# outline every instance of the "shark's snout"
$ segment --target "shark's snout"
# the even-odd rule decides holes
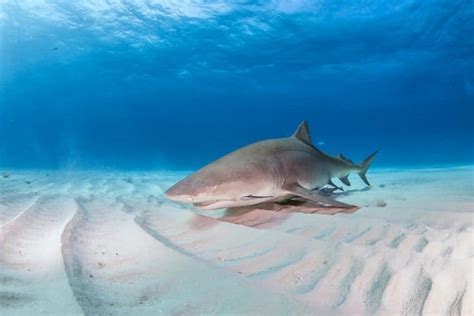
[[[229,201],[224,199],[224,200],[221,199],[212,194],[208,194],[206,190],[201,190],[201,191],[193,189],[193,187],[187,179],[184,179],[168,189],[165,193],[166,197],[173,201],[181,203],[192,203],[196,207],[202,209],[214,209],[220,206],[226,206]]]
[[[193,202],[195,198],[195,196],[189,192],[185,190],[178,184],[176,184],[168,189],[165,193],[166,197],[170,199],[171,200],[178,202]]]
[[[182,203],[192,203],[195,207],[199,208],[206,209],[212,208],[212,205],[219,201],[215,200],[210,200],[206,198],[200,198],[197,196],[189,193],[184,190],[179,185],[175,185],[167,190],[164,194],[171,200]]]

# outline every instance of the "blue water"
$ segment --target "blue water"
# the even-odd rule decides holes
[[[424,166],[472,164],[474,159],[474,6],[472,1],[272,1],[13,1],[1,1],[0,26],[0,168],[62,168],[189,169],[196,168],[236,148],[261,139],[288,136],[304,118],[309,121],[313,139],[323,151],[334,154],[341,152],[357,161],[380,147],[377,166]]]

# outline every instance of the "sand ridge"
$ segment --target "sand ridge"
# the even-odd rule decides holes
[[[0,181],[0,238],[2,253],[0,260],[0,307],[8,314],[225,314],[233,313],[248,314],[407,314],[472,315],[474,207],[473,182],[474,168],[468,167],[455,169],[396,171],[380,171],[370,175],[374,185],[370,190],[358,185],[338,196],[343,201],[364,206],[353,214],[322,215],[257,208],[242,212],[202,211],[167,201],[162,192],[184,174],[167,172],[71,172],[19,171]]]

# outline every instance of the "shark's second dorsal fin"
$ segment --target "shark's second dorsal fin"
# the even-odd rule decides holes
[[[306,120],[299,125],[297,129],[292,136],[293,137],[311,146],[313,146],[313,145],[309,131],[308,124]]]
[[[353,164],[353,161],[347,158],[341,153],[340,153],[338,158],[347,162]]]

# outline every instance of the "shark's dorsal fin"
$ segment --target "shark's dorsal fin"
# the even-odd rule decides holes
[[[306,120],[299,125],[297,129],[292,136],[293,137],[311,146],[313,146],[313,145],[309,131],[308,124]]]
[[[341,153],[340,153],[338,157],[338,158],[347,162],[353,164],[353,161],[347,158]]]

